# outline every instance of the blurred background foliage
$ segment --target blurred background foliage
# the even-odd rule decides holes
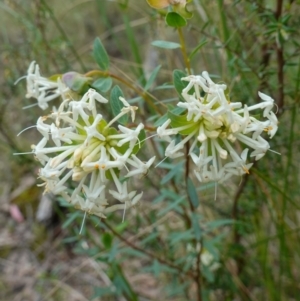
[[[79,234],[84,214],[67,207],[63,200],[53,203],[54,197],[43,195],[35,180],[38,166],[31,155],[14,156],[13,153],[30,151],[30,145],[38,141],[39,136],[33,128],[16,137],[22,129],[35,124],[37,117],[43,114],[38,107],[22,110],[33,101],[25,98],[26,89],[24,80],[15,85],[16,80],[25,75],[31,61],[37,61],[44,76],[72,71],[84,73],[97,67],[92,56],[92,46],[95,38],[99,36],[110,57],[112,71],[142,90],[153,69],[161,65],[158,75],[148,93],[156,105],[157,98],[167,104],[177,100],[178,96],[172,84],[173,69],[185,70],[181,51],[163,49],[150,45],[155,40],[180,42],[176,30],[167,27],[163,16],[141,0],[92,0],[88,1],[0,0],[0,71],[0,131],[1,165],[0,210],[1,217],[0,248],[0,300],[234,300],[299,300],[300,246],[299,242],[300,172],[299,160],[300,136],[299,120],[300,50],[300,6],[298,1],[263,0],[257,1],[194,0],[187,6],[194,15],[183,29],[187,51],[191,56],[191,67],[195,75],[207,70],[216,80],[228,83],[231,99],[251,104],[258,101],[257,91],[261,91],[273,97],[278,105],[279,131],[270,142],[272,149],[282,155],[270,152],[251,170],[251,174],[218,186],[217,198],[214,202],[214,184],[200,185],[195,182],[197,199],[201,205],[192,212],[187,201],[187,194],[192,194],[193,187],[187,190],[183,183],[184,163],[179,161],[166,161],[151,171],[141,184],[145,192],[141,205],[127,212],[122,224],[122,213],[115,213],[104,220],[91,216],[86,219],[83,233]],[[150,127],[157,117],[148,107],[142,104],[135,91],[121,85],[127,100],[137,98],[143,118]],[[49,209],[41,209],[39,205],[44,198],[50,199]],[[148,145],[163,159],[162,151],[156,143]],[[202,299],[197,296],[200,284]],[[41,212],[42,217],[37,218],[37,212]]]

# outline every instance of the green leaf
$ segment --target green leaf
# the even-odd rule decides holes
[[[110,103],[112,110],[113,115],[116,116],[120,113],[122,108],[124,107],[123,103],[119,100],[119,97],[124,97],[123,93],[120,87],[116,85],[111,91],[110,98]],[[118,122],[124,125],[127,124],[128,120],[128,114],[124,115],[120,118],[119,117]]]
[[[101,93],[105,93],[109,91],[112,85],[112,79],[109,77],[105,78],[100,78],[93,82],[91,86],[93,88],[98,92]]]
[[[113,237],[110,233],[107,232],[103,234],[101,239],[103,244],[106,249],[110,249],[112,245]]]
[[[163,185],[167,183],[174,177],[180,173],[180,169],[181,171],[183,164],[181,163],[179,163],[173,167],[162,179],[161,181],[161,185]]]
[[[168,111],[168,118],[171,119],[171,126],[172,128],[176,128],[184,126],[190,125],[192,126],[186,129],[178,131],[182,135],[188,135],[190,134],[197,129],[198,126],[199,125],[192,120],[191,121],[187,121],[187,114],[181,115],[176,115],[174,114],[170,111]]]
[[[93,45],[93,55],[96,61],[100,68],[101,69],[105,71],[108,70],[109,66],[109,58],[107,53],[104,47],[99,38],[96,38]]]
[[[158,241],[157,238],[160,234],[160,233],[155,231],[155,232],[152,233],[147,236],[146,237],[146,238],[141,241],[141,244],[145,245],[147,243],[153,241],[157,242]]]
[[[185,198],[183,195],[182,197],[177,199],[177,201],[172,202],[165,208],[159,212],[158,212],[157,216],[159,216],[157,217],[165,215],[167,213],[172,210],[176,211],[176,209],[180,207],[180,205],[183,201]]]
[[[188,194],[194,208],[196,209],[199,205],[199,201],[197,192],[195,187],[191,179],[189,177],[187,180],[187,188]]]
[[[147,90],[151,87],[161,67],[161,65],[160,65],[156,67],[151,74],[146,84],[144,89]]]
[[[113,295],[111,296],[115,295],[115,288],[113,285],[109,287],[95,287],[94,289],[94,293],[92,299],[99,297],[108,296]]]
[[[72,222],[76,220],[77,217],[81,217],[82,216],[82,212],[80,211],[75,211],[77,212],[70,213],[65,221],[62,226],[63,229],[67,228]]]
[[[169,12],[166,16],[165,20],[167,25],[171,27],[176,27],[174,28],[183,27],[187,25],[187,22],[185,18],[184,18],[179,14],[175,12]]]
[[[198,214],[192,213],[191,220],[192,218],[192,226],[195,233],[195,237],[197,241],[200,241],[201,237],[201,229],[199,225],[199,217],[196,215]]]
[[[164,122],[166,122],[168,118],[168,114],[166,112],[166,114],[160,117],[154,124],[155,127],[161,126]],[[177,107],[174,108],[170,111],[176,115],[179,115],[186,110],[185,108]]]
[[[166,114],[162,116],[154,123],[154,127],[156,127],[160,126],[167,121],[168,117],[168,115]]]
[[[190,54],[189,57],[191,60],[195,54],[206,44],[207,44],[208,40],[205,39],[201,41],[194,49]]]
[[[128,255],[136,257],[147,257],[147,256],[144,252],[130,248],[129,247],[127,248],[122,248],[122,252],[123,254],[126,253]]]
[[[157,40],[158,41],[154,41],[150,44],[152,45],[160,48],[169,49],[176,49],[181,47],[180,43],[179,45],[178,43],[165,41]]]
[[[187,77],[187,75],[185,72],[176,69],[176,70],[173,71],[173,81],[175,88],[177,92],[180,96],[181,99],[183,99],[182,96],[182,92],[184,88],[186,88],[189,82],[187,81],[183,81],[182,79],[183,77]],[[190,92],[190,94],[193,94],[193,89],[191,89]]]
[[[133,290],[131,286],[123,272],[122,268],[119,264],[115,264],[113,265],[112,266],[113,278],[112,280],[116,288],[121,291],[124,296],[126,300],[134,301],[138,301],[138,297],[136,293]]]
[[[222,220],[218,220],[212,221],[207,223],[207,227],[210,231],[211,230],[224,226],[236,223],[236,221],[232,219],[220,219]]]
[[[158,277],[161,272],[161,265],[155,258],[153,265],[153,272],[156,278],[157,277]]]
[[[123,221],[125,222],[119,223],[119,224],[115,226],[115,231],[120,234],[121,234],[125,231],[128,226],[129,223],[128,220]]]
[[[189,229],[185,231],[175,232],[170,233],[168,239],[169,237],[170,243],[171,245],[175,245],[179,243],[177,242],[187,241],[191,241],[194,237],[194,235],[191,229]]]

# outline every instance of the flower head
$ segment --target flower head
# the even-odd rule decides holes
[[[222,182],[234,175],[242,175],[248,172],[253,163],[247,163],[247,157],[249,149],[253,149],[249,157],[255,157],[255,160],[262,158],[270,147],[268,142],[261,136],[264,131],[272,138],[276,132],[278,122],[276,116],[271,110],[274,104],[274,100],[270,97],[260,92],[259,95],[263,102],[250,106],[243,105],[239,102],[231,102],[227,93],[225,84],[216,84],[210,78],[207,72],[203,72],[202,75],[196,76],[192,75],[181,79],[188,82],[187,87],[181,92],[185,102],[180,102],[176,105],[186,110],[182,115],[176,115],[170,112],[168,114],[169,119],[157,129],[158,136],[170,143],[165,150],[165,157],[176,158],[184,155],[184,145],[189,142],[189,153],[195,165],[194,173],[200,182],[204,182],[213,181]],[[262,109],[265,120],[260,120],[250,115],[250,111]],[[237,151],[233,144],[238,141],[247,147],[241,153]],[[176,143],[177,140],[170,137],[176,134],[181,134],[181,141]],[[206,94],[201,97],[201,90]],[[171,125],[171,129],[167,128]]]
[[[37,128],[43,137],[37,145],[32,146],[33,153],[43,166],[39,172],[39,177],[44,183],[46,191],[62,195],[66,200],[77,208],[89,213],[104,217],[106,213],[119,209],[126,209],[136,204],[142,198],[142,192],[128,191],[128,179],[133,176],[146,174],[148,169],[153,162],[154,158],[145,163],[135,156],[141,146],[140,139],[144,125],[140,124],[134,129],[119,125],[119,130],[110,126],[120,117],[135,110],[124,99],[120,100],[126,105],[125,109],[108,124],[102,115],[97,111],[96,102],[107,103],[106,99],[91,88],[83,96],[81,100],[66,102],[67,106],[61,106],[59,110],[47,116],[40,117],[37,122]],[[112,196],[116,201],[111,203]],[[110,198],[106,197],[108,191]],[[73,183],[70,188],[70,181]],[[76,188],[72,191],[72,186]]]

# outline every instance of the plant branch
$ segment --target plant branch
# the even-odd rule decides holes
[[[102,223],[117,237],[127,245],[133,249],[134,249],[148,256],[149,258],[154,259],[167,266],[176,270],[182,274],[183,273],[184,273],[188,276],[194,279],[195,277],[194,273],[190,271],[188,271],[184,272],[182,268],[169,261],[158,256],[140,247],[129,241],[124,237],[121,235],[110,226],[106,221],[102,220]]]
[[[236,192],[234,199],[232,211],[232,219],[236,221],[239,219],[238,210],[238,204],[240,197],[242,194],[244,190],[249,179],[250,174],[246,174],[242,179],[242,181],[237,191]],[[240,234],[236,225],[234,227],[233,240],[236,245],[240,244],[241,235]],[[243,256],[238,256],[237,261],[237,275],[239,275],[241,273],[244,261],[244,260]]]
[[[181,47],[181,52],[182,50],[183,57],[188,74],[190,75],[191,73],[190,60],[187,54],[185,43],[182,30],[179,26],[177,29],[178,29],[179,38]]]
[[[195,281],[197,285],[197,301],[202,301],[202,286],[201,279],[202,281],[201,266],[201,259],[202,245],[202,241],[200,244],[200,249],[197,255],[197,265]]]
[[[85,74],[86,77],[101,76],[105,77],[109,77],[113,78],[122,83],[134,91],[143,98],[150,107],[154,110],[161,115],[163,115],[163,113],[160,108],[153,103],[148,94],[146,91],[141,91],[131,84],[131,83],[116,75],[107,71],[95,70],[91,70]],[[160,102],[159,102],[162,106],[166,107],[166,105]]]
[[[283,70],[284,66],[283,45],[283,43],[276,43],[276,53],[278,65],[277,73],[278,87],[277,104],[279,109],[278,112],[279,116],[282,113],[284,104],[284,74]],[[283,0],[277,0],[277,5],[275,15],[275,16],[278,22],[280,18],[282,14],[282,12]]]

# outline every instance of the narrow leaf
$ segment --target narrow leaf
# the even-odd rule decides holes
[[[169,117],[168,118],[168,114],[166,114],[162,116],[154,123],[155,128],[156,127],[160,126],[165,122],[166,122]],[[182,113],[186,110],[185,108],[177,107],[176,107],[172,109],[171,112],[176,115],[180,115]]]
[[[213,230],[220,227],[225,226],[232,224],[236,223],[235,222],[235,220],[231,219],[220,219],[222,220],[218,220],[212,221],[207,223],[207,226],[209,230]]]
[[[106,249],[110,249],[112,245],[113,237],[110,233],[107,232],[103,234],[101,239],[103,244]]]
[[[176,200],[178,201],[172,202],[165,208],[159,212],[158,212],[157,216],[159,216],[157,217],[165,215],[167,213],[172,210],[176,211],[176,209],[180,207],[180,205],[183,201],[186,198],[182,197],[180,198],[179,198]]]
[[[197,192],[195,187],[191,179],[189,177],[187,180],[187,188],[188,194],[194,208],[197,208],[199,205],[199,201]]]
[[[195,233],[195,237],[197,241],[200,241],[201,237],[201,229],[199,223],[199,218],[194,212],[191,217],[192,221],[192,226]]]
[[[93,55],[97,63],[102,70],[108,70],[109,66],[109,58],[107,53],[104,47],[99,38],[96,38],[93,45]]]
[[[205,39],[199,43],[191,53],[190,52],[189,58],[192,59],[195,54],[206,44],[207,44],[208,40]]]
[[[188,82],[180,80],[182,79],[182,78],[187,76],[186,73],[180,70],[174,70],[173,73],[173,81],[175,88],[177,92],[180,96],[182,99],[182,91],[188,84]]]
[[[188,135],[195,131],[198,126],[199,125],[192,120],[188,121],[187,120],[187,113],[183,115],[176,115],[170,111],[168,111],[168,118],[171,119],[171,124],[172,128],[175,128],[190,125],[190,127],[183,130],[181,130],[178,132],[182,135]]]
[[[158,41],[154,41],[150,44],[152,45],[160,48],[169,49],[173,49],[180,48],[181,46],[180,44],[173,42],[164,41],[156,40]]]
[[[104,93],[108,92],[112,85],[112,79],[109,77],[105,78],[100,78],[93,82],[91,86],[93,88],[98,92],[100,93]]]
[[[161,67],[161,65],[160,65],[156,67],[151,74],[145,86],[145,90],[148,90],[152,85],[154,81],[155,80],[158,73]]]

